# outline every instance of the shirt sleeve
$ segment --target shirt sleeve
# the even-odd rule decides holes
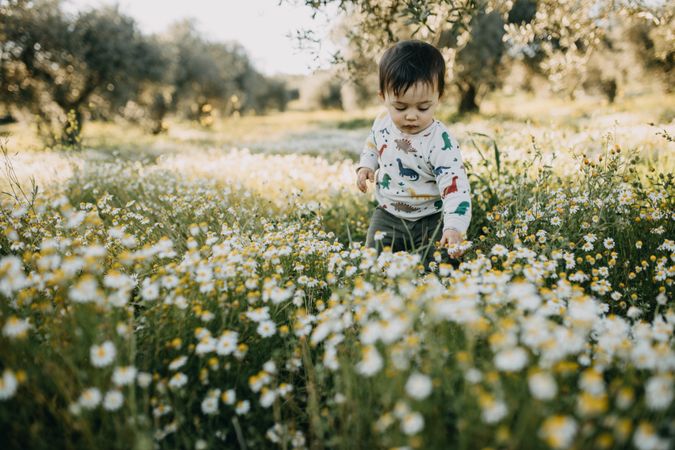
[[[434,138],[430,145],[429,161],[432,167],[443,203],[443,216],[444,222],[443,231],[453,228],[466,235],[472,216],[471,203],[471,189],[463,163],[463,159],[457,141],[450,135],[445,127],[440,127],[439,133],[435,133]]]
[[[369,168],[375,172],[379,166],[377,146],[376,135],[376,126],[379,121],[380,117],[379,115],[375,120],[367,138],[366,138],[363,149],[361,153],[359,162],[356,168],[356,172],[361,167]]]

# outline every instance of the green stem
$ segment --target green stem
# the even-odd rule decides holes
[[[312,361],[308,344],[306,339],[302,339],[301,342],[303,364],[305,368],[307,379],[308,405],[310,424],[310,432],[312,437],[310,446],[312,450],[318,450],[323,449],[323,437],[318,398],[316,390],[316,377]]]

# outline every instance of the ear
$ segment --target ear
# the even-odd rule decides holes
[[[378,94],[379,98],[384,101],[385,97],[383,92],[381,91],[379,91]]]

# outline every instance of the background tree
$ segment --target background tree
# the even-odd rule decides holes
[[[504,34],[504,21],[501,14],[497,11],[481,11],[472,18],[470,25],[470,37],[467,43],[457,54],[455,61],[453,78],[460,95],[459,113],[479,111],[477,99],[486,93],[499,87],[504,71],[501,63],[505,48],[502,38]]]
[[[352,26],[344,34],[349,52],[337,56],[336,60],[343,63],[356,79],[363,73],[363,67],[350,55],[357,53],[372,61],[377,61],[383,50],[394,42],[403,39],[416,38],[430,42],[441,48],[448,64],[448,76],[452,85],[456,86],[460,99],[458,103],[460,112],[478,110],[480,98],[500,85],[505,62],[518,55],[536,71],[547,77],[553,90],[571,96],[582,87],[587,75],[586,66],[593,52],[600,43],[607,29],[607,18],[612,14],[634,17],[647,12],[657,17],[663,14],[664,5],[647,6],[640,1],[616,1],[600,2],[593,0],[568,1],[548,0],[518,0],[506,2],[494,0],[425,1],[411,0],[305,0],[306,4],[318,10],[336,3],[346,16],[353,17]],[[510,58],[503,58],[507,52]]]
[[[635,46],[635,53],[649,74],[655,75],[661,80],[667,92],[672,92],[675,85],[675,3],[666,1],[664,7],[656,12],[643,12],[639,14],[633,15],[628,27],[627,35],[631,44]]]
[[[612,104],[631,79],[641,79],[645,72],[640,69],[640,62],[634,45],[626,37],[629,31],[630,24],[614,15],[607,20],[607,29],[602,38],[600,43],[590,57],[586,65],[585,78],[582,86],[586,92],[602,94]]]
[[[0,4],[0,99],[4,104],[17,109],[26,109],[43,118],[47,118],[51,109],[42,93],[46,84],[51,84],[53,95],[61,97],[62,81],[66,74],[74,72],[75,68],[70,62],[72,55],[63,55],[62,49],[67,46],[66,39],[68,32],[68,24],[60,9],[58,2],[45,0],[30,1],[26,0],[12,0]],[[48,64],[50,55],[52,60],[60,57],[61,63]]]
[[[592,78],[599,79],[608,98],[616,94],[620,77],[614,64],[618,58],[624,60],[626,48],[626,33],[617,32],[626,29],[626,25],[637,22],[650,23],[648,28],[652,28],[654,24],[672,23],[673,9],[672,2],[629,0],[600,2],[591,0],[578,1],[536,0],[537,13],[528,24],[511,24],[506,27],[506,38],[509,45],[515,48],[526,48],[538,55],[537,70],[546,75],[554,92],[558,92],[573,98],[585,85],[593,84]],[[609,59],[601,64],[603,54]]]
[[[242,112],[262,113],[270,109],[285,110],[288,100],[285,84],[282,80],[266,78],[254,68],[243,47],[235,42],[224,43],[207,41],[199,33],[192,22],[186,21],[176,24],[164,35],[148,36],[142,34],[133,19],[121,13],[117,6],[85,10],[75,15],[64,14],[60,0],[9,0],[0,3],[0,102],[6,110],[27,112],[37,119],[38,129],[49,145],[57,143],[78,144],[82,126],[86,118],[105,120],[120,116],[139,123],[149,123],[152,132],[158,133],[166,130],[165,116],[174,111],[208,125],[217,111],[226,115]]]
[[[141,81],[158,79],[163,70],[163,62],[157,50],[139,31],[133,19],[120,13],[117,7],[106,7],[84,11],[74,17],[64,16],[58,1],[39,0],[33,2],[23,1],[11,2],[2,10],[3,18],[2,64],[4,73],[9,74],[7,88],[3,89],[3,98],[28,109],[39,117],[41,126],[52,135],[60,135],[52,129],[53,124],[61,128],[60,138],[67,144],[77,143],[86,113],[96,113],[100,116],[112,115],[131,98],[136,97]]]
[[[285,109],[287,102],[285,95],[285,84],[278,80],[271,80],[259,73],[253,66],[244,48],[236,42],[224,43],[207,41],[201,35],[193,22],[188,20],[174,24],[165,35],[165,42],[171,49],[173,65],[172,74],[172,108],[186,117],[204,122],[205,116],[209,117],[214,108],[226,115],[251,111],[258,113],[264,112],[273,106],[281,110]]]

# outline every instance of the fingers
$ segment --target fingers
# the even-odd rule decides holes
[[[448,249],[448,255],[452,258],[457,258],[461,257],[464,253],[465,251],[460,248],[456,248],[454,249]]]
[[[363,170],[358,173],[357,178],[357,186],[360,191],[365,193],[367,190],[367,185],[366,181],[369,180],[374,183],[374,172],[371,170]]]
[[[448,255],[451,258],[457,258],[463,255],[464,251],[460,248],[459,247],[460,243],[458,242],[451,244],[450,243],[448,239],[443,240],[442,238],[441,243],[441,245],[445,247]]]
[[[360,191],[365,193],[367,190],[367,186],[365,177],[361,175],[360,174],[357,180],[357,185]]]
[[[461,256],[462,256],[463,252],[459,250],[455,250],[455,251],[448,250],[448,256],[451,258],[457,258]]]

